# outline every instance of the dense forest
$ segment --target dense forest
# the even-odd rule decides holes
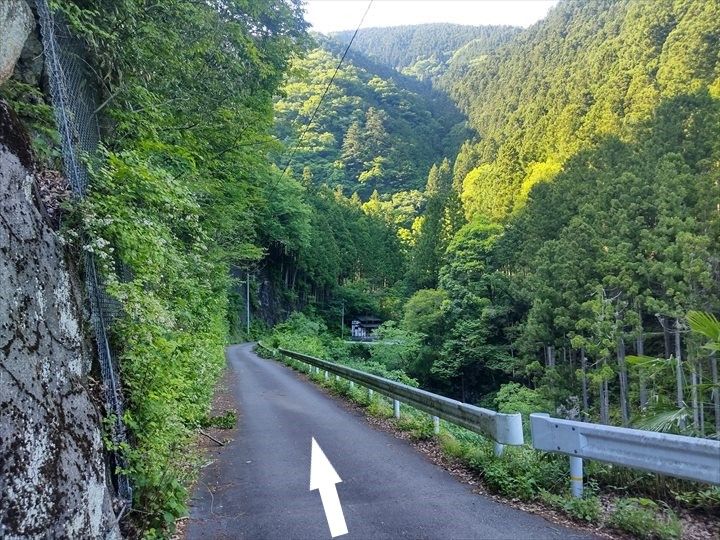
[[[401,247],[403,279],[372,292],[384,300],[373,312],[387,321],[377,330],[375,344],[363,347],[338,340],[339,310],[321,312],[311,306],[270,332],[268,344],[302,351],[505,412],[545,412],[567,418],[705,437],[720,437],[720,389],[717,355],[720,325],[714,317],[720,309],[720,10],[718,2],[609,0],[593,2],[560,2],[543,20],[528,29],[427,26],[361,30],[352,48],[441,94],[446,94],[467,118],[465,139],[457,151],[434,155],[424,186],[393,182],[393,170],[361,208],[365,214],[381,218],[396,231]],[[462,448],[462,438],[444,442],[444,450],[480,470],[493,489],[510,496],[534,500],[539,497],[581,519],[596,520],[601,503],[591,497],[582,509],[546,494],[557,489],[550,463],[523,452],[502,466],[478,455],[477,447]],[[703,493],[702,509],[718,508],[718,490],[701,491],[639,476],[619,476],[610,468],[597,468],[593,480],[608,490],[631,482],[636,492],[685,505]],[[639,536],[675,538],[681,534],[672,518],[658,518],[655,505],[644,527],[621,526]],[[345,320],[371,312],[359,309],[354,301]],[[365,145],[373,141],[373,129],[364,128]],[[347,44],[350,32],[334,36]],[[426,429],[419,420],[413,434]]]
[[[404,77],[355,54],[335,73],[342,51],[331,41],[318,36],[321,45],[294,62],[290,76],[282,88],[282,98],[276,102],[276,131],[278,138],[295,151],[291,166],[306,179],[333,187],[342,186],[349,194],[356,193],[365,200],[376,190],[382,194],[422,188],[428,171],[433,162],[455,153],[468,133],[463,117],[447,97],[432,90],[429,86],[414,84],[414,79]],[[333,83],[324,97],[322,106],[309,124],[310,119],[330,80],[334,76]],[[277,163],[283,167],[287,156],[281,153]]]
[[[458,69],[467,63],[481,61],[484,56],[491,53],[512,38],[520,29],[515,27],[501,26],[489,26],[481,27],[442,23],[432,23],[419,25],[361,29],[353,43],[353,48],[379,63],[389,66],[404,74],[412,76],[423,81],[432,81],[450,69]],[[351,31],[333,33],[332,37],[341,43],[347,43],[353,35]]]
[[[718,431],[712,399],[717,400],[717,364],[689,329],[685,316],[692,310],[715,312],[719,309],[720,246],[719,181],[720,6],[711,2],[609,2],[562,2],[541,22],[525,30],[426,26],[360,31],[355,48],[406,75],[430,80],[436,92],[446,91],[466,116],[472,132],[456,153],[435,158],[413,212],[398,213],[394,201],[408,201],[408,192],[386,189],[362,205],[366,214],[381,216],[396,229],[404,247],[406,272],[394,290],[400,294],[385,330],[409,348],[396,347],[397,358],[391,362],[425,386],[467,400],[488,402],[511,391],[550,411],[562,406],[578,416],[625,425],[659,425],[705,435]],[[433,55],[450,65],[429,78],[406,68]],[[373,130],[363,130],[367,145],[374,139]]]

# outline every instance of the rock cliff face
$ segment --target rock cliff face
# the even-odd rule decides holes
[[[101,437],[101,418],[88,387],[88,373],[91,363],[88,348],[83,346],[83,323],[79,289],[65,258],[64,249],[58,237],[43,217],[36,193],[36,171],[27,135],[12,111],[0,99],[0,538],[107,538],[120,537],[107,484]]]
[[[33,15],[25,0],[1,0],[0,5],[0,47],[0,85],[13,73],[15,64],[23,49],[26,39],[34,24]]]

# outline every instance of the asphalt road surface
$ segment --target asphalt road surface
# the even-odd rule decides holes
[[[331,539],[318,491],[309,491],[311,437],[315,438],[342,479],[337,487],[349,533],[340,539],[520,539],[591,538],[586,534],[553,524],[542,518],[501,504],[477,494],[419,453],[408,443],[371,427],[359,414],[351,412],[279,362],[260,358],[253,353],[251,344],[229,347],[227,354],[237,382],[232,390],[238,402],[240,421],[236,438],[220,455],[220,459],[204,469],[192,501],[187,539]]]

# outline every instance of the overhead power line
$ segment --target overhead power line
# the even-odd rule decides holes
[[[346,56],[356,37],[374,0],[370,0],[365,11],[358,24],[338,64],[335,69],[331,78],[324,90],[322,95],[310,118],[303,128],[300,136],[293,147],[288,162],[283,171],[278,181],[282,179],[289,169],[293,162],[294,157],[300,144],[317,114],[328,92],[331,87],[338,72],[344,61]]]

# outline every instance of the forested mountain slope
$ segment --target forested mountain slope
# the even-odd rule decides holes
[[[379,62],[421,80],[428,80],[441,74],[459,50],[467,48],[475,55],[489,53],[511,39],[521,29],[507,26],[473,26],[443,23],[433,23],[385,28],[365,28],[360,30],[353,44],[354,49]],[[347,43],[354,32],[344,31],[330,34],[341,43]],[[464,58],[466,54],[461,54],[458,59]]]
[[[606,135],[617,135],[628,141],[635,139],[637,131],[650,121],[658,107],[681,95],[699,94],[718,81],[717,62],[720,43],[717,2],[668,2],[604,0],[596,2],[563,2],[552,10],[546,19],[522,33],[511,43],[453,80],[444,80],[452,96],[469,117],[471,125],[479,132],[479,142],[465,150],[478,156],[473,162],[487,164],[483,169],[476,169],[467,183],[466,198],[468,205],[493,218],[501,218],[522,202],[532,185],[558,170],[563,162],[582,148]]]
[[[276,134],[288,149],[297,145],[292,164],[293,171],[316,184],[342,185],[348,193],[356,192],[366,200],[374,190],[384,193],[423,187],[429,169],[433,162],[456,153],[462,140],[468,133],[463,124],[463,117],[449,100],[429,87],[374,63],[356,52],[346,58],[312,123],[308,123],[338,63],[344,47],[318,36],[319,46],[294,62],[290,77],[282,89],[282,96],[276,103]],[[278,156],[277,163],[282,169],[287,165],[288,155]]]
[[[696,373],[710,369],[708,358],[686,333],[685,314],[690,310],[717,310],[720,305],[720,221],[717,209],[720,154],[720,4],[705,1],[657,2],[610,0],[602,2],[562,2],[542,21],[518,35],[512,42],[471,65],[464,76],[453,79],[450,71],[443,81],[479,136],[463,145],[455,161],[452,188],[446,188],[445,214],[426,215],[413,260],[421,264],[429,258],[416,254],[427,246],[448,245],[422,283],[446,298],[440,325],[446,338],[433,342],[434,356],[425,360],[426,377],[479,396],[499,388],[494,376],[524,382],[555,403],[582,393],[581,410],[607,423],[614,414],[622,424],[653,411],[672,411],[697,432],[703,432]],[[670,364],[655,365],[653,389],[646,387],[650,372],[629,371],[624,358],[631,342],[638,353],[688,359],[674,368],[686,377],[666,378]],[[439,225],[460,208],[468,224],[450,237]],[[428,291],[420,291],[408,304],[427,303]],[[580,366],[578,383],[573,372]]]
[[[697,382],[716,365],[688,332],[685,316],[691,310],[716,311],[720,308],[720,192],[720,4],[698,0],[670,1],[604,0],[595,2],[561,2],[541,21],[491,50],[474,50],[468,44],[454,54],[458,62],[432,81],[435,88],[447,89],[475,131],[451,162],[435,161],[422,196],[422,204],[409,233],[403,232],[408,251],[404,307],[395,313],[399,325],[386,335],[403,332],[410,351],[387,356],[387,364],[398,367],[427,386],[470,400],[483,398],[489,405],[495,395],[579,410],[586,417],[625,424],[672,416],[674,429],[702,435],[709,429],[702,411],[711,394]],[[630,366],[624,358],[633,351],[667,359],[641,368]],[[409,60],[393,53],[378,34],[377,46],[389,68]],[[393,205],[377,199],[364,206],[393,223]]]

